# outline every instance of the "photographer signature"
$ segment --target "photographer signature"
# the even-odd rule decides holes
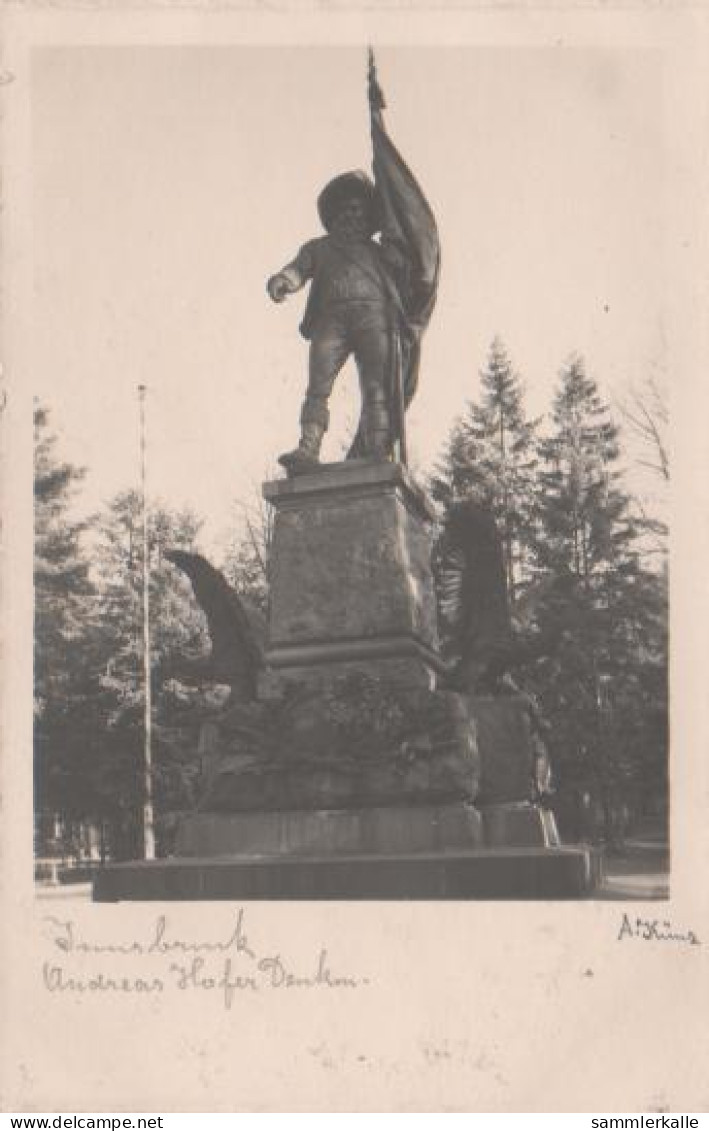
[[[624,912],[617,937],[617,941],[629,938],[647,941],[683,943],[695,946],[701,944],[700,940],[691,929],[681,932],[675,931],[669,920],[652,919],[637,917],[633,920]]]

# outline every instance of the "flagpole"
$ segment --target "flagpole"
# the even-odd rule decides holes
[[[390,419],[397,417],[399,435],[396,442],[399,463],[407,466],[407,448],[405,426],[405,401],[403,385],[401,340],[397,313],[392,305],[391,310],[392,325],[393,369],[390,380],[393,387],[389,389],[390,403]],[[387,107],[384,95],[378,81],[374,49],[369,45],[367,77],[368,96],[373,143],[375,117],[381,130],[385,129],[381,112]]]
[[[399,461],[404,466],[408,466],[408,458],[406,438],[405,404],[402,375],[402,360],[400,335],[398,329],[394,331],[395,347],[395,359],[396,407],[399,420],[399,435],[398,439]]]
[[[150,608],[150,594],[149,590],[150,574],[148,529],[147,476],[146,395],[147,389],[145,385],[138,385],[140,412],[140,465],[143,569],[142,574],[143,653],[144,704],[144,786],[143,821],[143,850],[145,860],[155,859],[154,823],[152,792],[152,700],[151,677]]]

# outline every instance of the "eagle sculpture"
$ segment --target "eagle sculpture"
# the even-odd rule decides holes
[[[187,683],[199,685],[209,683],[222,684],[230,686],[233,700],[247,702],[256,698],[258,674],[263,665],[266,630],[264,620],[260,613],[231,587],[222,574],[201,555],[180,550],[169,550],[164,556],[187,576],[191,582],[195,598],[206,616],[211,645],[211,653],[200,656],[181,656],[169,672]]]
[[[501,539],[492,511],[475,499],[467,499],[451,506],[437,549],[436,575],[440,625],[443,649],[450,663],[450,682],[455,688],[469,692],[494,692],[510,686],[509,670],[552,652],[557,642],[548,634],[529,632],[528,625],[534,606],[548,583],[542,582],[516,606],[514,620],[509,605]]]

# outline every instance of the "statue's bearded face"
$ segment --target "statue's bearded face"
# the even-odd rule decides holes
[[[344,201],[334,217],[331,230],[336,234],[349,238],[368,238],[372,233],[371,219],[369,209],[364,200],[358,196],[352,196]]]

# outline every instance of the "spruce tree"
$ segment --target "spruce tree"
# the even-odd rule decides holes
[[[86,525],[71,516],[72,505],[85,471],[61,460],[57,452],[57,437],[49,427],[49,412],[44,406],[36,405],[34,412],[34,514],[35,658],[35,713],[40,718],[48,703],[66,684],[68,673],[66,661],[71,644],[79,636],[82,609],[89,591],[88,564],[80,542]]]
[[[143,779],[142,555],[139,496],[134,492],[122,492],[90,523],[72,519],[72,503],[84,472],[59,458],[45,407],[38,406],[35,415],[35,795],[39,853],[80,854],[92,828],[99,833],[102,851],[113,856],[133,856],[139,851]],[[154,722],[154,794],[158,837],[165,841],[174,811],[190,806],[197,762],[192,723],[195,707],[203,705],[204,693],[172,679],[161,680],[160,672],[178,653],[207,650],[206,626],[187,579],[161,556],[166,547],[192,549],[201,523],[193,513],[156,506],[151,509],[149,536]],[[91,558],[83,545],[85,534],[91,534]]]
[[[87,525],[72,516],[72,508],[85,471],[59,458],[57,437],[50,428],[48,408],[37,403],[34,410],[34,779],[38,850],[42,854],[60,846],[53,843],[56,828],[61,841],[81,832],[77,822],[81,806],[72,787],[70,767],[76,745],[81,742],[77,707],[81,702],[85,663],[83,643],[85,621],[91,608],[92,590],[82,538]]]
[[[583,359],[575,355],[563,366],[551,414],[553,433],[538,444],[543,465],[540,475],[539,513],[543,537],[536,540],[536,558],[543,567],[551,567],[558,573],[568,572],[589,591],[626,552],[636,533],[628,516],[628,497],[620,486],[618,432],[593,380],[587,376]]]
[[[466,414],[453,426],[444,457],[430,481],[431,494],[446,509],[457,500],[473,497],[490,507],[496,519],[502,538],[509,597],[513,602],[528,575],[531,528],[537,459],[535,441],[538,421],[527,418],[524,408],[524,389],[501,340],[496,337],[491,346],[486,368],[480,373],[481,393],[479,400],[470,402]]]
[[[646,771],[650,746],[654,749],[654,776],[662,777],[663,739],[647,742],[652,696],[661,707],[666,658],[663,641],[662,597],[655,577],[644,570],[638,551],[637,530],[621,476],[619,436],[608,409],[580,357],[574,355],[562,369],[551,415],[552,433],[538,444],[542,465],[539,480],[535,558],[538,571],[550,581],[537,610],[539,626],[562,641],[554,656],[540,664],[533,676],[551,724],[556,767],[561,785],[589,788],[604,808],[608,828],[618,799],[637,794]]]

